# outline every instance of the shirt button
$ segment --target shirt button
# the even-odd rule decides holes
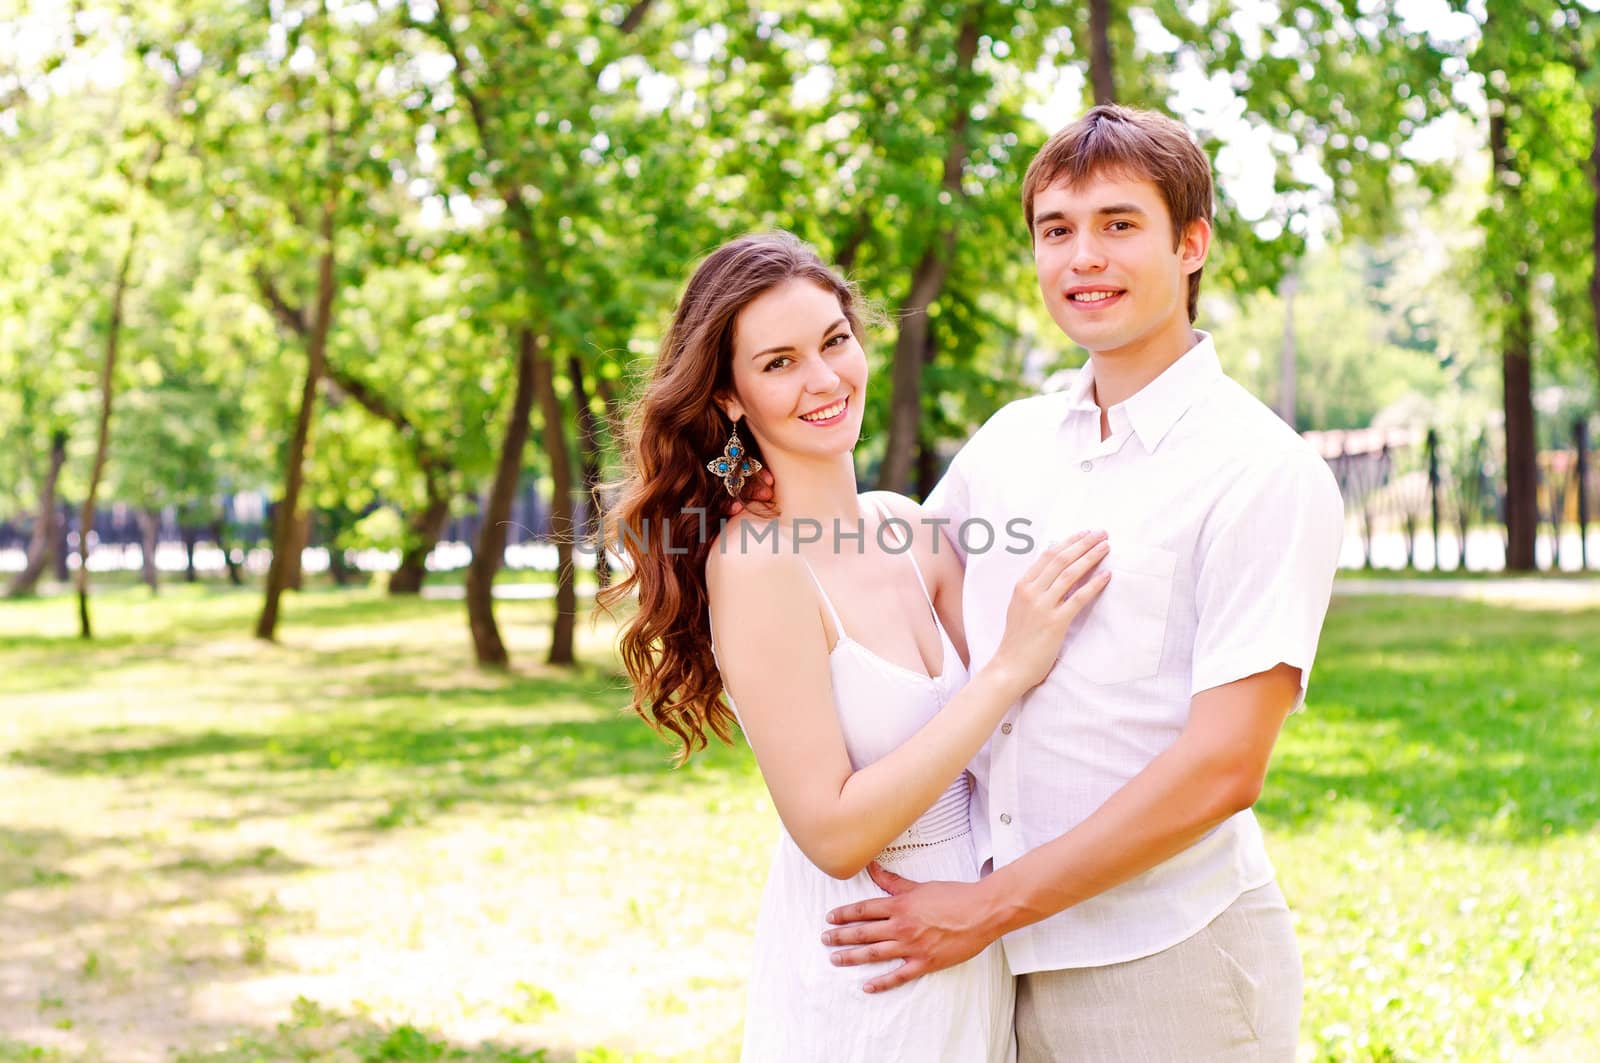
[[[1080,467],[1082,471],[1087,472],[1092,471],[1093,465],[1092,461],[1086,460],[1081,463]]]
[[[1009,722],[1005,722],[1001,728],[1001,733],[1009,735],[1012,731],[1012,724]]]
[[[1011,818],[1009,814],[1003,813],[999,817],[1002,824],[1009,825],[1011,822]]]

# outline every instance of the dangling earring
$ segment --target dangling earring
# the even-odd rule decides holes
[[[737,498],[747,478],[755,475],[764,466],[756,459],[748,455],[740,439],[735,425],[722,455],[709,461],[706,467],[713,475],[721,477],[729,495]]]

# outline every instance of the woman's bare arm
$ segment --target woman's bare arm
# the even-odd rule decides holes
[[[1052,548],[1040,557],[1014,594],[1005,637],[993,661],[970,680],[937,715],[889,755],[857,771],[851,766],[833,703],[826,640],[814,586],[800,559],[789,552],[713,552],[707,566],[708,593],[722,673],[781,819],[800,848],[823,872],[845,879],[859,871],[937,799],[983,745],[1007,709],[1047,673],[1070,621],[1105,587],[1105,572],[1068,594],[1104,557],[1104,547],[1085,540]]]

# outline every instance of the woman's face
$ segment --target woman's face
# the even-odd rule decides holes
[[[847,453],[855,447],[860,434],[867,372],[865,355],[835,294],[807,279],[793,278],[763,293],[744,308],[735,320],[732,359],[733,394],[722,403],[730,419],[744,417],[766,456],[788,453],[818,457]]]

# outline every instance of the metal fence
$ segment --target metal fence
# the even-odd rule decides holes
[[[1344,499],[1348,522],[1344,566],[1391,569],[1496,571],[1504,567],[1506,549],[1504,460],[1498,431],[1448,434],[1435,429],[1371,429],[1305,433],[1333,470]],[[1580,419],[1571,426],[1568,447],[1541,450],[1538,455],[1538,531],[1536,555],[1541,570],[1577,571],[1600,567],[1600,528],[1596,524],[1600,471],[1595,464],[1589,422]]]
[[[242,492],[221,498],[213,521],[184,521],[174,506],[156,513],[156,566],[164,574],[183,572],[192,566],[197,573],[223,572],[227,565],[216,539],[222,530],[234,563],[251,573],[265,573],[270,562],[270,530],[274,508],[262,492]],[[550,509],[530,477],[513,501],[507,532],[506,562],[514,568],[554,569],[554,549],[549,544]],[[138,511],[124,503],[113,503],[98,507],[91,536],[90,571],[138,570],[143,564],[144,534]],[[368,571],[392,570],[399,560],[397,551],[340,550],[335,558],[330,541],[337,529],[324,513],[312,522],[311,540],[304,558],[305,568],[314,572],[334,568]],[[467,566],[482,520],[476,511],[450,520],[430,561],[430,569],[449,570]],[[64,502],[58,509],[58,536],[52,552],[54,577],[64,581],[77,566],[79,509]],[[23,569],[31,531],[31,521],[0,522],[0,577]],[[588,517],[581,503],[576,514],[580,524]],[[346,523],[366,514],[347,515]]]
[[[1305,433],[1332,468],[1344,499],[1348,523],[1342,567],[1389,569],[1494,571],[1505,567],[1504,468],[1498,431],[1466,434],[1407,428],[1369,429]],[[1590,442],[1596,437],[1586,420],[1572,425],[1569,447],[1543,450],[1538,454],[1539,567],[1549,570],[1576,571],[1600,567],[1600,475]],[[213,526],[181,524],[170,508],[160,514],[156,565],[163,571],[220,571],[225,567]],[[267,568],[271,509],[264,495],[252,492],[228,496],[221,505],[234,561],[252,572]],[[529,480],[514,502],[506,559],[513,567],[553,568],[555,551],[548,544],[549,508]],[[138,569],[142,560],[142,535],[136,513],[127,505],[111,504],[98,511],[90,566],[95,569]],[[399,558],[391,552],[365,551],[329,556],[327,522],[318,521],[306,559],[308,568],[317,572],[340,560],[344,567],[368,570],[392,569]],[[451,520],[429,567],[450,570],[466,565],[481,521],[475,513]],[[0,572],[20,570],[27,545],[28,525],[0,523]],[[65,531],[58,543],[73,554],[69,565],[76,568],[77,512],[64,504]],[[58,560],[54,570],[61,576],[69,566]]]

